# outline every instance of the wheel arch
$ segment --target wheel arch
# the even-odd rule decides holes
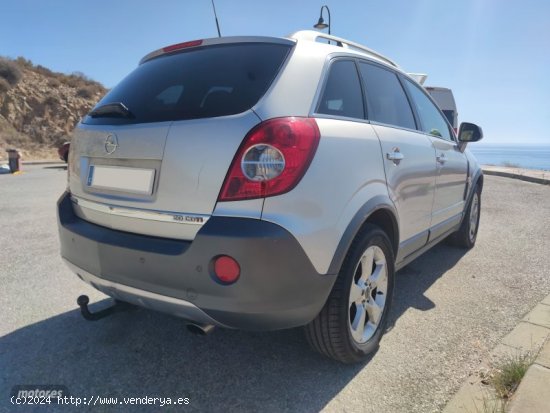
[[[480,170],[473,186],[475,189],[475,186],[479,185],[481,190],[483,189],[484,177],[484,176],[481,170]]]
[[[379,196],[372,199],[362,206],[355,215],[348,225],[341,238],[329,268],[328,274],[335,274],[339,272],[345,257],[352,243],[363,230],[367,224],[374,224],[381,228],[387,235],[391,242],[394,258],[397,254],[399,243],[399,229],[398,225],[397,214],[390,200],[383,196]]]
[[[476,172],[474,176],[468,189],[468,192],[466,197],[461,219],[459,224],[462,225],[466,216],[466,212],[473,196],[475,188],[479,185],[481,193],[483,188],[484,178],[483,172],[480,167]]]
[[[475,174],[471,182],[472,182],[468,190],[468,193],[466,199],[465,206],[463,212],[463,216],[461,222],[464,219],[465,213],[469,204],[470,203],[474,193],[475,189],[479,186],[480,192],[482,191],[483,187],[484,180],[484,176],[482,170],[478,169]]]

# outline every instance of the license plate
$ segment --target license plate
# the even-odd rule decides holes
[[[152,194],[155,173],[155,169],[146,169],[112,166],[94,165],[90,165],[87,180],[87,186],[94,188],[148,195]]]

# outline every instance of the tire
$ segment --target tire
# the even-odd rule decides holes
[[[344,363],[356,363],[366,360],[370,354],[377,350],[381,338],[385,330],[392,300],[395,274],[393,250],[388,236],[378,226],[367,224],[351,245],[332,290],[323,308],[317,317],[305,327],[306,338],[313,349],[328,357]],[[363,271],[364,262],[370,262],[370,269]]]
[[[474,247],[477,237],[479,226],[481,203],[481,189],[478,184],[476,186],[465,215],[458,231],[451,235],[449,238],[451,244],[460,248],[469,249]]]

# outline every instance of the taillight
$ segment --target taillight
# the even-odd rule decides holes
[[[272,119],[261,123],[252,129],[246,136],[235,156],[230,167],[219,196],[218,201],[231,201],[260,198],[283,194],[293,189],[299,182],[309,167],[318,146],[320,134],[316,121],[312,118],[287,117]]]
[[[169,53],[188,48],[199,46],[203,45],[203,40],[193,40],[185,42],[171,45],[154,51],[150,53],[143,57],[139,63],[140,65],[147,61],[162,55],[166,53]]]

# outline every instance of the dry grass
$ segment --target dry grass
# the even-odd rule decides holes
[[[60,86],[61,84],[61,82],[56,78],[54,77],[48,80],[48,86],[52,88],[56,88]]]
[[[11,86],[9,82],[3,78],[0,78],[0,95],[4,94],[5,93],[10,89],[11,89]]]
[[[524,353],[501,360],[495,367],[493,374],[490,380],[490,382],[496,392],[497,396],[503,400],[509,400],[510,398],[516,390],[525,374],[534,361],[536,356],[531,353]]]
[[[83,86],[78,89],[76,93],[77,96],[89,99],[93,98],[95,94],[95,90],[93,87],[89,86]]]
[[[0,116],[0,163],[6,163],[7,157],[6,149],[14,148],[19,150],[23,160],[51,160],[58,159],[57,148],[56,146],[52,146],[42,145],[32,140],[29,136],[14,129],[4,118]],[[70,137],[62,136],[56,143],[61,142],[59,145],[64,142],[70,140]]]
[[[74,72],[70,74],[55,72],[41,65],[34,65],[30,60],[20,57],[14,60],[0,56],[0,78],[4,78],[7,82],[13,86],[21,79],[23,69],[30,70],[47,78],[49,86],[54,87],[64,84],[70,87],[78,89],[86,89],[88,93],[93,97],[98,93],[103,94],[107,91],[102,84],[91,79],[81,72]]]
[[[481,383],[489,385],[487,392],[483,398],[483,404],[480,411],[476,406],[477,413],[505,413],[508,403],[515,392],[524,376],[529,368],[535,360],[540,350],[540,347],[537,351],[519,352],[513,355],[509,355],[493,363],[492,368]]]
[[[506,401],[497,397],[492,394],[488,395],[485,395],[483,399],[483,403],[480,410],[476,407],[476,413],[506,413]]]
[[[0,58],[0,78],[2,78],[8,83],[12,86],[16,85],[22,77],[22,72],[17,63],[11,60],[1,57]]]

